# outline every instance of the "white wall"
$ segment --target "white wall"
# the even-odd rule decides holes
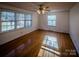
[[[73,42],[76,48],[78,53],[79,53],[79,3],[77,3],[70,11],[70,34]]]
[[[44,15],[39,15],[39,23],[40,21],[39,26],[40,29],[49,30],[60,32],[69,33],[69,11],[61,11],[59,12],[51,12]],[[49,27],[47,24],[47,15],[49,14],[56,15],[56,27]]]
[[[13,30],[9,32],[0,33],[0,45],[10,41],[21,36],[31,32],[38,29],[38,16],[35,12],[31,12],[27,11],[29,12],[25,11],[28,13],[32,13],[33,17],[32,15],[32,27],[30,28],[26,28]],[[10,6],[2,5],[0,5],[0,7],[9,8],[15,10],[24,11],[26,10],[24,10]]]

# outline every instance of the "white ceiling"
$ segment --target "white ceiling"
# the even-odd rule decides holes
[[[72,8],[76,3],[68,2],[9,2],[5,3],[2,4],[5,4],[19,8],[27,10],[35,11],[39,6],[41,4],[42,4],[47,7],[49,7],[49,10],[68,10]]]

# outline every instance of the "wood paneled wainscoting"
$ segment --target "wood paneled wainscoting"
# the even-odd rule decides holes
[[[71,39],[68,34],[55,32],[51,31],[38,30],[34,31],[30,33],[15,39],[11,41],[0,46],[0,56],[7,56],[5,57],[9,56],[13,57],[11,56],[18,56],[16,57],[20,56],[19,57],[23,56],[30,57],[38,57],[36,56],[44,57],[48,57],[47,55],[48,53],[49,57],[51,55],[52,57],[54,53],[55,57],[56,56],[77,56],[76,51],[72,42]],[[45,44],[44,44],[45,42],[44,41],[46,36],[48,36],[48,38],[51,38],[49,36],[53,37],[55,38],[52,38],[57,40],[53,40],[51,43],[50,39],[49,42]],[[45,53],[43,52],[43,53],[39,51],[43,51],[44,50],[48,52],[46,53],[45,51]],[[59,52],[59,55],[56,53],[56,51]],[[54,45],[52,42],[55,42]],[[51,52],[54,50],[55,52]],[[49,46],[47,45],[46,44],[49,44]],[[51,47],[52,45],[53,44],[53,47]]]

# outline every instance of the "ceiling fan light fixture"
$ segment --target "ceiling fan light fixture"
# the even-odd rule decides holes
[[[39,5],[39,9],[38,7],[37,12],[39,14],[45,14],[47,11],[48,7],[44,7],[44,5]]]
[[[44,10],[46,10],[45,6],[43,9]]]
[[[37,13],[40,14],[45,14],[45,10],[37,10]]]
[[[40,10],[37,10],[37,13],[40,14],[41,14]]]
[[[45,14],[45,10],[42,10],[42,14]]]

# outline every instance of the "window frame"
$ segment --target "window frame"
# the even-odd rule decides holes
[[[51,15],[53,14],[49,14],[47,17],[47,25],[50,27],[56,27],[56,19],[54,20],[49,20],[48,17],[49,16],[55,16],[56,18],[56,15],[55,14]],[[51,22],[55,21],[55,26],[53,25],[49,25],[48,22],[51,21],[53,21]],[[52,22],[52,24],[53,24],[53,23]]]
[[[25,19],[25,13],[24,16],[24,20],[18,20],[17,18],[17,14],[24,14],[20,12],[21,13],[16,13],[16,29],[24,28],[24,24],[23,27],[18,28],[17,26],[18,24],[17,25],[18,21],[24,21]]]
[[[15,23],[15,13],[13,11],[5,10],[1,10],[0,13],[0,20],[1,24],[0,23],[1,28],[0,32],[7,32],[11,30],[14,30],[15,28],[15,24],[14,25],[14,29],[7,29],[7,27],[5,31],[2,31],[2,22],[10,22],[10,23],[13,22]],[[1,19],[2,15],[1,14],[3,12],[10,12],[14,13],[14,20],[6,20],[8,21],[4,20],[4,21]],[[6,25],[4,26],[8,26],[10,25]],[[11,24],[11,26],[12,26],[12,25]]]
[[[26,13],[28,12],[24,13],[26,12],[21,12],[15,11],[8,9],[0,9],[0,33],[3,33],[12,31],[25,28],[26,29],[33,27],[32,26],[32,15],[33,17],[32,13]],[[14,20],[15,26],[14,24],[14,29],[13,29],[2,31],[2,26],[1,22],[2,24],[1,16],[1,12],[13,12],[14,14]],[[19,21],[15,18],[17,18],[16,14],[18,13],[20,13],[24,14],[24,21],[23,19],[24,23],[24,26],[21,28],[17,28],[17,21]],[[31,19],[30,22],[31,20],[31,25],[28,27],[26,27],[26,22],[25,24],[26,19],[25,21],[25,15],[31,15]],[[29,20],[28,19],[28,21],[29,21]],[[4,20],[4,22],[5,22],[5,21]],[[12,25],[11,24],[11,26],[12,26]]]
[[[32,27],[32,14],[27,14],[25,15],[30,15],[31,16],[31,20],[27,20],[25,17],[25,28],[29,28]],[[26,21],[30,21],[31,22],[30,26],[27,27],[26,22]]]

